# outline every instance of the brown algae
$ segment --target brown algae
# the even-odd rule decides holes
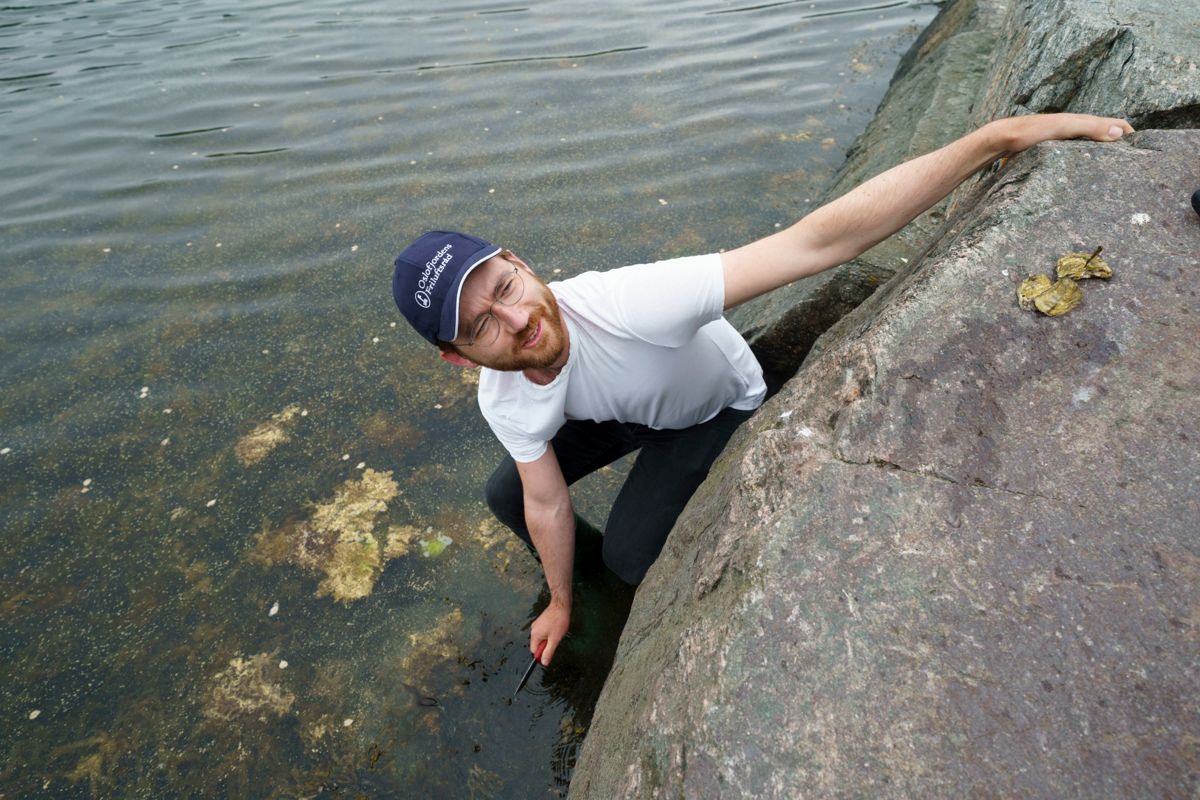
[[[296,417],[301,414],[300,406],[292,404],[288,406],[265,422],[257,426],[249,433],[240,439],[235,446],[235,454],[241,466],[250,466],[259,462],[278,446],[290,439],[288,430]]]
[[[227,668],[213,676],[203,712],[204,716],[209,719],[228,722],[240,717],[263,718],[270,716],[281,716],[289,711],[296,697],[271,681],[270,675],[279,671],[276,655],[267,653],[260,653],[249,658],[233,657]]]

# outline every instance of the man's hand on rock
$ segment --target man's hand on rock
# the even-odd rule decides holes
[[[550,664],[558,645],[566,634],[570,624],[570,605],[552,598],[550,604],[534,622],[531,629],[530,646],[530,653],[536,653],[539,642],[546,641],[546,646],[541,658],[541,664],[546,667]]]
[[[1055,113],[1012,117],[989,123],[1000,140],[1000,146],[1006,153],[1017,153],[1043,141],[1083,138],[1095,141],[1115,141],[1125,134],[1134,132],[1132,126],[1123,119],[1072,113]]]

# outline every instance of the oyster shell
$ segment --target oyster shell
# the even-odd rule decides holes
[[[1034,297],[1033,302],[1037,309],[1048,316],[1058,316],[1064,314],[1077,306],[1082,301],[1082,293],[1075,281],[1070,278],[1063,277],[1056,281],[1050,289]]]
[[[1107,280],[1112,277],[1113,272],[1110,266],[1102,259],[1098,257],[1099,249],[1094,253],[1070,253],[1058,259],[1056,267],[1057,275],[1061,278],[1070,278],[1074,280],[1078,280],[1095,277]]]
[[[1026,311],[1033,310],[1035,298],[1051,289],[1053,285],[1049,278],[1042,273],[1025,279],[1019,286],[1017,290],[1018,302],[1021,309]]]

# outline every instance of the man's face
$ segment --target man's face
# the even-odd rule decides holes
[[[566,336],[556,300],[549,288],[536,277],[525,263],[506,249],[473,270],[464,283],[460,297],[459,335],[453,342],[464,356],[477,364],[498,370],[513,371],[528,369],[542,369],[552,366],[562,355],[566,342]],[[490,313],[499,332],[494,342],[479,341],[470,344],[470,331],[474,330],[478,319]],[[513,276],[514,267],[520,282],[520,299],[511,305],[498,302],[502,288]]]

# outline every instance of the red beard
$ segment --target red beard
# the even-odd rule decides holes
[[[483,366],[502,371],[519,371],[529,369],[545,369],[554,364],[561,356],[565,346],[565,332],[557,302],[552,293],[546,291],[547,302],[539,304],[539,308],[531,313],[526,327],[513,341],[509,351],[488,359]],[[537,329],[540,322],[542,327],[541,338],[533,348],[523,347]]]

